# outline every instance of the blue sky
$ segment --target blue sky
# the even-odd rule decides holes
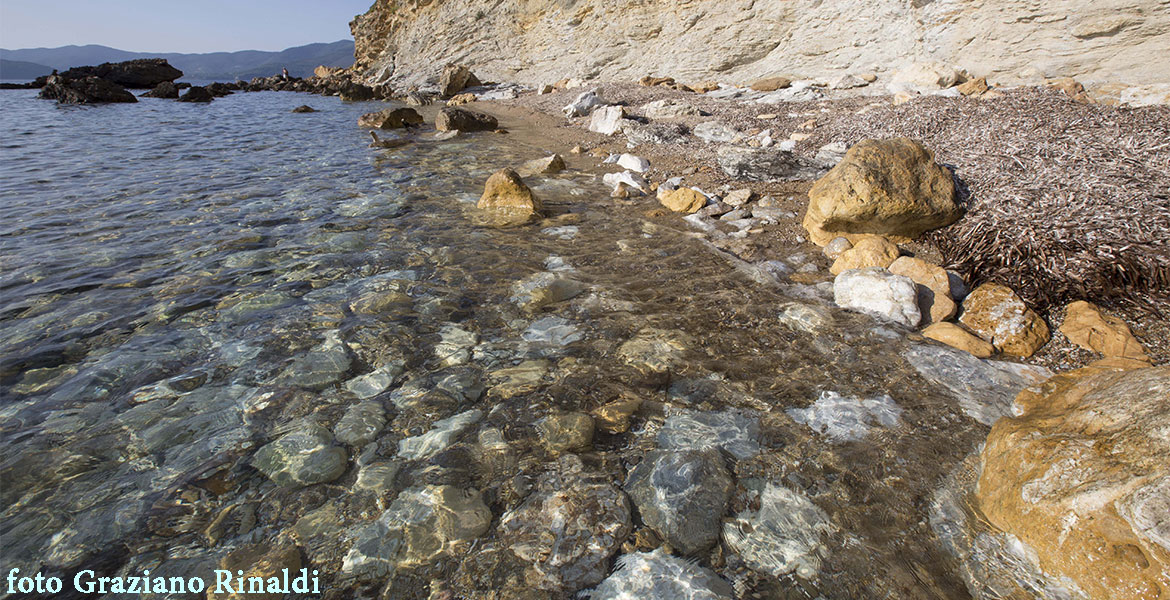
[[[0,47],[12,49],[71,45],[98,44],[130,51],[153,52],[209,52],[253,49],[271,51],[316,42],[330,42],[350,38],[348,23],[355,15],[366,12],[374,0],[0,0]]]

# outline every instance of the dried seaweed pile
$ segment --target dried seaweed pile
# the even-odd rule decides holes
[[[952,168],[969,190],[968,214],[955,224],[931,236],[948,262],[974,283],[995,279],[1012,287],[1037,308],[1047,309],[1079,297],[1106,303],[1121,301],[1149,306],[1170,300],[1170,107],[1124,109],[1076,104],[1055,91],[1021,88],[992,101],[925,97],[903,105],[873,107],[858,114],[833,112],[816,129],[810,146],[840,140],[851,144],[865,137],[907,136],[919,139],[936,152],[936,159]]]

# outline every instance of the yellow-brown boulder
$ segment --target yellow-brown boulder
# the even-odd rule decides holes
[[[896,259],[888,267],[891,273],[908,277],[918,285],[918,300],[924,323],[938,323],[954,316],[957,306],[951,296],[949,274],[941,267],[917,258],[904,256]]]
[[[915,238],[926,231],[951,224],[961,216],[962,210],[958,203],[951,172],[935,163],[933,153],[918,142],[907,137],[882,140],[866,139],[852,146],[841,161],[811,187],[809,194],[809,206],[803,223],[813,242],[822,246],[838,236],[846,236],[852,241],[860,234],[884,235],[900,242]]]
[[[959,322],[993,345],[998,350],[1006,354],[1021,357],[1029,357],[1049,340],[1050,333],[1048,326],[1040,316],[1025,305],[1023,301],[1008,287],[993,283],[986,283],[975,289],[963,302]]]
[[[1065,318],[1059,329],[1069,340],[1083,348],[1097,352],[1109,357],[1121,357],[1141,361],[1149,361],[1149,357],[1140,343],[1133,335],[1128,326],[1119,318],[1105,314],[1096,305],[1083,301],[1076,301],[1067,305]]]
[[[1154,367],[1126,370],[1097,365],[1059,375],[1033,391],[1022,393],[1015,406],[1020,417],[999,419],[993,427],[981,455],[982,466],[976,496],[978,507],[992,525],[1020,539],[1045,573],[1072,582],[1089,597],[1098,600],[1148,600],[1170,598],[1170,437],[1170,367]]]
[[[543,209],[541,202],[531,191],[515,171],[505,168],[493,174],[486,182],[484,192],[477,204],[477,208],[484,212],[487,220],[492,224],[500,226],[524,225],[536,219]]]
[[[882,236],[870,236],[858,240],[853,247],[842,252],[836,259],[830,268],[830,272],[834,275],[838,275],[846,270],[873,267],[888,267],[899,257],[899,250],[897,246]]]
[[[988,358],[994,353],[994,347],[989,343],[956,324],[948,322],[935,322],[923,329],[921,333],[925,337],[967,352],[979,358]]]
[[[697,211],[707,204],[707,198],[702,193],[690,188],[680,188],[664,193],[658,195],[659,202],[664,206],[669,209],[676,212],[681,212],[689,214]]]

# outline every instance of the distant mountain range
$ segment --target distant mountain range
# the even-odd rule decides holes
[[[292,76],[309,77],[317,65],[348,67],[354,63],[354,42],[349,39],[330,43],[316,43],[290,48],[277,52],[254,51],[221,52],[200,54],[131,52],[99,45],[71,46],[14,50],[0,49],[0,79],[29,79],[48,74],[54,69],[63,70],[78,66],[97,65],[106,62],[117,62],[141,58],[163,58],[184,73],[182,79],[230,81],[277,74],[286,67]]]

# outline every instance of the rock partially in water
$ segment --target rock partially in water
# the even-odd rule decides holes
[[[833,282],[834,300],[838,306],[860,312],[885,320],[895,322],[908,327],[916,327],[922,319],[918,304],[918,295],[915,283],[907,277],[892,274],[888,270],[878,267],[861,268],[842,271]]]
[[[178,101],[180,102],[209,103],[213,100],[215,96],[211,91],[204,87],[200,86],[193,86],[179,96]]]
[[[657,442],[660,448],[674,450],[701,450],[713,448],[720,448],[740,460],[751,458],[760,452],[759,438],[760,432],[758,419],[735,411],[713,412],[686,411],[681,414],[669,416],[658,433]]]
[[[403,439],[399,442],[398,456],[406,460],[411,460],[427,458],[434,455],[450,446],[460,434],[480,420],[483,414],[480,410],[472,409],[448,418],[436,421],[431,430],[422,435]]]
[[[691,188],[680,188],[658,195],[659,202],[665,207],[673,211],[688,214],[694,213],[705,206],[708,201],[707,197],[702,193]]]
[[[586,287],[582,284],[560,274],[549,272],[538,272],[514,284],[512,288],[512,295],[509,300],[529,312],[535,312],[546,306],[570,299],[585,291]]]
[[[386,422],[385,411],[380,402],[366,401],[352,406],[347,410],[334,428],[335,436],[338,441],[351,446],[360,447],[374,440],[384,427]]]
[[[418,112],[410,108],[402,107],[394,109],[387,109],[362,115],[357,122],[359,126],[385,130],[394,129],[400,129],[409,126],[423,124],[423,118]]]
[[[527,584],[541,590],[571,592],[598,584],[607,574],[610,557],[619,550],[632,528],[630,507],[626,495],[601,476],[582,474],[580,460],[566,454],[556,470],[541,476],[534,491],[517,507],[504,514],[499,523],[499,539],[521,560],[527,564]]]
[[[484,191],[477,204],[477,208],[484,212],[488,223],[499,226],[514,226],[527,224],[537,218],[543,210],[543,204],[531,191],[515,171],[505,168],[493,174],[486,182]]]
[[[179,90],[173,82],[169,81],[165,81],[158,84],[152,89],[141,96],[143,97],[147,97],[167,99],[177,99],[179,96]]]
[[[44,99],[56,100],[62,104],[134,103],[138,100],[129,92],[119,85],[108,80],[93,76],[71,79],[57,75],[50,76],[46,84],[41,90],[38,97]]]
[[[341,380],[349,370],[352,362],[347,346],[341,341],[339,332],[335,330],[326,333],[324,342],[307,353],[296,358],[277,378],[278,384],[300,387],[312,390],[321,390],[328,386]]]
[[[341,476],[346,469],[348,457],[345,449],[333,445],[334,439],[327,429],[316,424],[306,424],[286,434],[258,450],[252,460],[252,465],[275,483],[287,487],[297,487],[332,481]]]
[[[843,396],[835,392],[825,390],[812,406],[802,409],[789,409],[785,412],[795,421],[805,425],[836,442],[856,441],[866,436],[872,427],[879,426],[889,428],[896,427],[900,422],[902,409],[887,395],[861,399]]]
[[[537,427],[542,441],[548,449],[554,452],[571,452],[588,450],[592,442],[594,431],[594,423],[593,418],[586,414],[578,412],[552,414],[538,422]]]
[[[693,561],[668,555],[660,548],[650,552],[643,552],[621,555],[617,560],[614,572],[593,590],[583,592],[583,596],[592,600],[733,600],[736,596],[734,588],[717,574]]]
[[[963,350],[979,358],[988,358],[994,354],[994,346],[956,324],[948,322],[937,322],[930,325],[922,330],[922,336],[943,343],[955,348]]]
[[[1018,393],[1025,388],[1042,383],[1053,375],[1044,367],[999,361],[981,360],[962,350],[934,345],[914,345],[905,351],[904,356],[922,377],[945,388],[958,399],[961,407],[967,415],[985,425],[991,425],[1000,418],[1012,414],[1012,403]]]
[[[171,82],[183,76],[183,72],[170,65],[166,59],[158,58],[146,58],[113,63],[109,62],[94,66],[83,66],[70,68],[58,75],[66,79],[74,79],[90,77],[97,77],[128,88],[150,89],[164,82]]]
[[[823,540],[824,536],[834,533],[837,529],[826,513],[802,494],[786,487],[769,483],[760,495],[758,510],[745,510],[724,525],[724,540],[730,548],[740,556],[749,567],[761,573],[777,577],[793,573],[804,579],[812,579],[819,573],[822,561],[828,556],[828,549]]]
[[[564,170],[566,167],[564,160],[559,154],[553,154],[547,157],[534,159],[526,162],[515,170],[522,177],[528,177],[536,175],[548,175],[558,173]]]
[[[489,115],[473,111],[451,107],[445,107],[440,110],[435,119],[435,128],[439,131],[459,131],[466,132],[493,131],[499,127],[497,119]]]
[[[442,485],[410,488],[401,492],[391,505],[377,520],[358,532],[355,542],[343,560],[341,571],[364,581],[377,580],[394,574],[400,568],[409,568],[429,564],[446,555],[451,555],[459,548],[486,532],[493,517],[477,491]]]
[[[658,450],[648,453],[630,473],[624,486],[630,498],[637,507],[643,522],[683,554],[696,554],[708,549],[718,541],[722,516],[726,510],[733,483],[721,454],[713,449],[703,450]]]

